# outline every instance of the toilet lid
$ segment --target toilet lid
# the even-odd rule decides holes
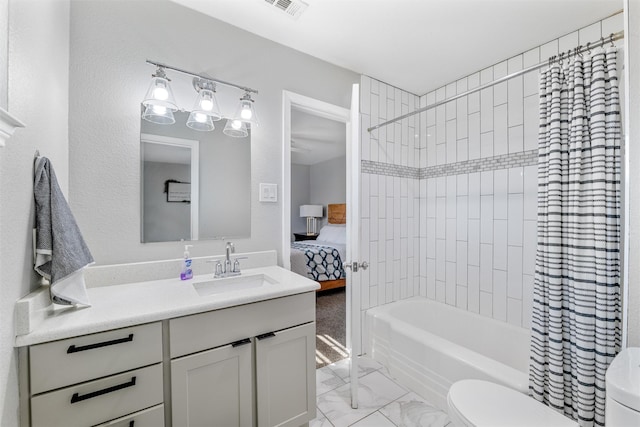
[[[543,404],[524,394],[504,386],[485,381],[475,380],[463,380],[455,383],[449,390],[448,401],[453,410],[470,426],[507,426],[511,427],[520,426],[540,426],[577,427],[577,423]]]

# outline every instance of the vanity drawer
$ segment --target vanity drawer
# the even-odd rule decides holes
[[[156,363],[162,361],[162,337],[161,322],[153,323],[88,335],[31,346],[29,350],[31,395],[93,379]]]
[[[127,416],[123,417],[95,426],[96,427],[159,427],[164,426],[164,405],[161,404]]]
[[[86,427],[117,418],[162,403],[163,399],[163,380],[161,363],[136,370],[42,394],[31,398],[31,411],[32,427]]]
[[[315,292],[308,292],[289,296],[183,317],[170,320],[170,356],[174,358],[231,343],[240,340],[306,323],[315,321]]]

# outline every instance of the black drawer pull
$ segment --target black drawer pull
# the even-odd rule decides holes
[[[90,350],[107,346],[133,341],[134,334],[129,334],[129,336],[125,338],[118,339],[82,346],[77,347],[74,345],[69,346],[67,353],[73,353],[83,351]]]
[[[240,346],[248,344],[252,343],[250,342],[252,341],[248,338],[246,338],[235,342],[231,344],[233,348]]]
[[[260,340],[267,339],[265,338],[275,337],[275,333],[274,332],[271,332],[263,334],[257,336],[257,339]]]
[[[96,397],[113,392],[130,387],[135,386],[136,382],[136,377],[134,376],[128,382],[110,387],[83,395],[79,395],[78,393],[73,393],[71,400],[71,404],[75,403]]]
[[[131,420],[129,424],[129,427],[134,427],[135,420]]]

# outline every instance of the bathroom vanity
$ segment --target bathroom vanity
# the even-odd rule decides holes
[[[41,318],[29,333],[15,337],[20,356],[21,418],[23,426],[136,426],[294,426],[305,425],[315,417],[315,295],[316,283],[276,266],[244,270],[240,278],[212,280],[211,275],[194,277],[192,281],[160,280],[88,289],[93,307],[73,310],[45,308],[38,314]],[[22,299],[19,303],[36,306],[35,300],[44,298],[41,290]]]

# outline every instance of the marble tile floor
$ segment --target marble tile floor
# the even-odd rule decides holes
[[[359,370],[359,409],[351,409],[350,398],[348,360],[343,360],[316,370],[317,398],[317,418],[309,423],[310,427],[345,427],[349,426],[370,427],[453,427],[446,413],[430,404],[416,394],[396,383],[384,367],[370,358],[361,356]]]

